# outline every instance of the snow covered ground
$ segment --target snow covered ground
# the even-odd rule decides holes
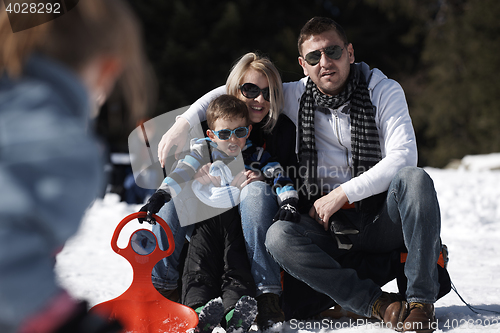
[[[440,203],[442,218],[442,240],[448,246],[450,253],[450,260],[448,268],[452,280],[462,297],[473,306],[490,311],[500,312],[500,171],[489,171],[492,169],[499,170],[500,162],[500,154],[464,158],[462,166],[454,170],[425,168],[434,180]],[[120,202],[117,195],[107,194],[104,199],[96,201],[86,214],[79,233],[69,241],[62,252],[58,255],[56,270],[61,283],[71,294],[80,299],[86,299],[93,305],[109,300],[122,294],[132,282],[132,269],[125,259],[114,253],[110,246],[111,237],[117,224],[126,216],[139,210],[140,205],[130,205]],[[451,292],[436,303],[436,313],[439,324],[437,332],[500,332],[500,315],[486,312],[474,313],[462,302],[455,292]],[[289,322],[284,324],[283,333],[300,332],[394,332],[373,322],[358,322],[347,319],[337,320],[326,320],[315,322]],[[132,221],[122,232],[117,245],[123,248],[128,244],[129,237],[136,229],[149,227]],[[383,288],[388,291],[396,291],[396,283],[390,283]]]

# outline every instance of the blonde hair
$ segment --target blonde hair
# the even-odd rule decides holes
[[[265,75],[269,83],[270,97],[270,110],[263,128],[266,132],[271,132],[277,122],[284,105],[284,99],[282,83],[280,75],[273,63],[266,57],[261,56],[255,53],[247,53],[240,58],[233,67],[226,82],[227,93],[234,96],[239,96],[239,85],[246,82],[240,82],[249,69],[255,70]]]
[[[78,73],[94,56],[105,55],[116,57],[122,62],[123,72],[117,84],[122,90],[125,101],[135,121],[143,117],[152,98],[151,93],[153,81],[152,72],[143,52],[141,33],[138,22],[128,5],[123,0],[83,0],[65,14],[49,22],[13,34],[5,8],[0,11],[0,39],[2,46],[0,50],[0,75],[5,72],[12,78],[21,77],[24,62],[34,53],[45,56],[65,65]],[[27,15],[21,19],[29,20],[34,18]],[[36,1],[26,0],[27,4]]]

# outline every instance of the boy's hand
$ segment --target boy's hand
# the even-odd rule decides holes
[[[198,169],[198,170],[194,177],[197,181],[203,185],[209,185],[211,182],[214,186],[219,187],[220,185],[220,177],[212,176],[209,172],[212,163],[207,163]]]
[[[240,188],[242,188],[252,182],[257,181],[263,181],[266,179],[265,178],[262,172],[260,172],[252,170],[246,170],[244,173],[246,180],[242,183]]]
[[[145,221],[151,224],[157,224],[153,216],[155,214],[157,214],[163,205],[171,199],[171,195],[167,192],[162,190],[159,190],[153,194],[146,205],[141,208],[140,211],[147,212],[147,216],[144,218],[137,218],[141,224]]]
[[[245,171],[240,171],[242,172],[238,172],[234,177],[230,185],[233,186],[234,186],[240,189],[244,186],[243,184],[245,183],[247,178],[246,179]]]

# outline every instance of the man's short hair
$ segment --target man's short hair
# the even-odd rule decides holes
[[[214,124],[216,120],[221,119],[237,119],[241,118],[245,119],[246,126],[249,124],[249,115],[247,105],[241,100],[234,96],[225,94],[218,97],[211,101],[207,109],[206,115],[207,117],[207,124],[210,129],[214,129]]]
[[[348,42],[347,36],[343,28],[336,22],[332,19],[325,17],[313,17],[303,26],[300,32],[298,40],[298,50],[300,55],[303,57],[301,48],[303,43],[312,36],[321,34],[321,33],[332,30],[337,32],[337,33],[346,46]]]

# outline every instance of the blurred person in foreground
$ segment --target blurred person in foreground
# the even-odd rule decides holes
[[[87,304],[74,299],[57,284],[54,270],[55,256],[67,239],[77,231],[84,212],[96,196],[103,183],[103,167],[99,145],[90,128],[90,120],[95,117],[117,82],[121,85],[130,111],[141,117],[147,105],[147,65],[143,56],[139,26],[133,14],[122,0],[88,0],[80,2],[69,12],[47,23],[16,33],[12,32],[5,6],[0,7],[0,151],[0,309],[0,333],[21,332],[70,332],[75,333],[120,332],[120,324],[87,313]],[[38,19],[27,14],[20,19]]]

